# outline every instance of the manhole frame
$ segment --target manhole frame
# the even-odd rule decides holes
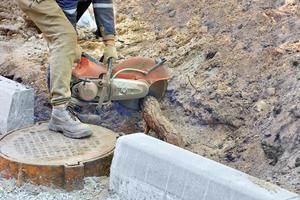
[[[115,147],[113,145],[111,150],[103,154],[96,157],[85,160],[79,161],[78,163],[70,164],[67,163],[63,164],[37,164],[22,162],[16,160],[1,152],[0,153],[0,176],[7,179],[15,178],[18,186],[21,186],[24,182],[29,182],[36,185],[42,185],[54,188],[59,188],[64,189],[67,191],[78,190],[83,189],[84,185],[84,178],[94,176],[109,176],[110,167]],[[14,133],[23,129],[19,129],[11,132],[2,137],[1,141],[5,138]],[[115,135],[115,139],[114,144],[119,135],[107,129],[102,127],[99,127],[110,132]],[[42,123],[37,123],[33,126],[44,124]],[[30,127],[24,128],[28,129],[32,127]]]

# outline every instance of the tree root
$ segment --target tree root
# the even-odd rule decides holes
[[[146,123],[146,128],[145,133],[148,134],[150,130],[153,130],[156,134],[158,138],[175,145],[181,147],[185,146],[182,138],[177,130],[169,120],[165,117],[164,117],[160,108],[160,105],[156,98],[149,96],[144,99],[144,100],[142,104],[142,116]]]

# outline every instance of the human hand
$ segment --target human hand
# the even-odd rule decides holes
[[[114,61],[118,59],[118,56],[114,40],[107,40],[109,41],[104,41],[105,47],[103,57],[103,62],[106,63],[107,63],[107,62],[109,58],[113,58]]]

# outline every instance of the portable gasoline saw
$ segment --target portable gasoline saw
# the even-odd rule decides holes
[[[71,91],[72,94],[71,103],[79,106],[92,105],[97,105],[97,108],[101,108],[103,105],[113,101],[117,101],[129,108],[137,110],[140,108],[139,104],[140,100],[149,95],[156,97],[159,101],[164,96],[167,86],[167,82],[169,78],[167,71],[163,65],[167,61],[162,58],[156,60],[142,57],[133,57],[126,60],[113,66],[112,59],[109,59],[107,65],[105,65],[89,55],[83,53],[80,63],[72,70]]]

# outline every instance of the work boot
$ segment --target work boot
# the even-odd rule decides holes
[[[53,131],[60,132],[64,135],[71,138],[75,138],[77,139],[87,137],[92,135],[92,132],[90,128],[85,124],[81,122],[80,121],[76,116],[74,112],[70,107],[63,106],[61,107],[53,107],[51,119],[49,123],[49,129]]]

